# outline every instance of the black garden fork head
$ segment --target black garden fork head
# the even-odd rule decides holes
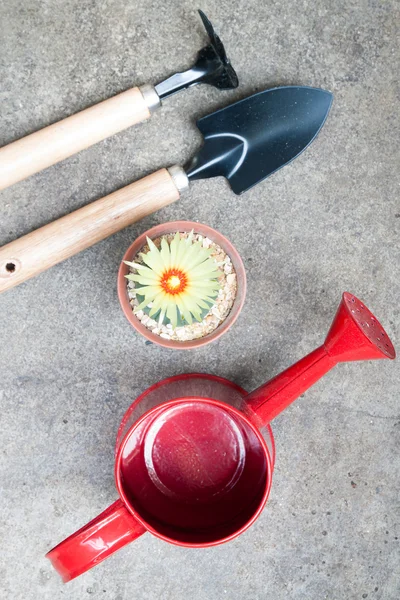
[[[155,86],[156,91],[161,100],[191,86],[201,83],[205,83],[213,86],[219,89],[232,89],[238,86],[238,78],[236,73],[227,57],[224,47],[219,37],[216,33],[210,21],[200,9],[199,13],[209,37],[209,44],[202,49],[198,54],[196,62],[192,68],[182,73],[176,73],[163,82]]]

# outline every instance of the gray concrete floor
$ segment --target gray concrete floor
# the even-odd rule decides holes
[[[302,84],[328,88],[336,95],[333,110],[319,138],[299,159],[242,197],[235,197],[223,179],[196,182],[178,204],[163,210],[0,297],[1,323],[1,513],[0,596],[5,599],[190,599],[396,600],[400,597],[399,528],[399,364],[387,361],[340,365],[274,422],[278,452],[272,495],[259,521],[236,541],[208,550],[176,548],[147,535],[65,587],[44,557],[46,551],[97,514],[116,498],[113,476],[113,445],[121,416],[138,393],[165,376],[196,370],[222,375],[252,389],[321,343],[344,289],[359,295],[382,321],[395,342],[399,343],[399,172],[399,4],[394,0],[320,0],[299,2],[206,0],[200,4],[219,30],[242,84],[232,93],[199,86],[169,100],[152,119],[0,193],[0,240],[3,244],[163,166],[185,162],[201,142],[194,119],[256,91],[281,84]],[[205,37],[193,3],[54,0],[4,0],[0,7],[0,146],[136,84],[155,83],[174,71],[189,66]],[[149,226],[176,218],[197,220],[217,228],[235,243],[246,264],[249,287],[244,311],[232,331],[217,343],[195,352],[178,354],[144,344],[123,318],[116,295],[116,272],[125,248]]]

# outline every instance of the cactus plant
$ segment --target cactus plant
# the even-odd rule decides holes
[[[151,239],[147,238],[148,252],[139,254],[143,264],[135,262],[123,261],[130,267],[138,271],[124,276],[129,280],[135,282],[136,295],[144,298],[134,311],[146,310],[151,318],[157,318],[160,326],[166,319],[171,323],[173,328],[186,323],[191,324],[194,319],[200,322],[213,306],[220,287],[218,280],[220,273],[215,263],[210,257],[212,250],[204,248],[200,241],[193,242],[193,230],[188,237],[183,239],[178,231],[170,243],[162,237],[160,250]]]

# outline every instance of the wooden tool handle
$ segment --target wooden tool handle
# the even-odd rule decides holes
[[[21,283],[58,263],[91,246],[99,241],[178,199],[180,195],[172,177],[166,169],[162,169],[146,177],[22,237],[0,248],[0,293]]]
[[[66,158],[118,132],[150,117],[150,112],[144,97],[139,88],[133,88],[45,128],[26,137],[16,141],[0,149],[0,190],[5,188]]]

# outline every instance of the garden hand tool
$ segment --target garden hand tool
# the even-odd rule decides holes
[[[275,445],[270,422],[334,366],[340,362],[385,358],[395,359],[395,350],[388,336],[378,321],[363,303],[352,294],[344,293],[338,310],[325,341],[320,347],[250,394],[229,380],[206,374],[183,374],[159,382],[146,390],[127,411],[119,429],[116,446],[115,479],[120,498],[96,518],[46,554],[65,582],[77,577],[147,531],[167,542],[186,547],[208,547],[231,540],[249,528],[264,508],[270,491],[275,461]]]
[[[258,93],[199,120],[197,125],[204,137],[204,145],[185,168],[176,165],[167,169],[161,169],[150,175],[29,234],[0,248],[0,292],[17,285],[151,213],[177,200],[192,180],[223,176],[228,180],[235,194],[241,194],[293,160],[311,143],[324,123],[332,102],[332,93],[320,89],[290,86],[277,88]]]
[[[175,74],[154,87],[148,84],[128,90],[83,111],[6,146],[0,149],[0,190],[5,188],[66,158],[100,141],[150,117],[151,113],[160,106],[162,100],[179,91],[200,83],[209,84],[219,89],[232,89],[238,87],[238,78],[226,55],[224,47],[211,23],[203,12],[199,11],[200,15],[209,37],[209,44],[200,51],[193,67],[184,72]]]

